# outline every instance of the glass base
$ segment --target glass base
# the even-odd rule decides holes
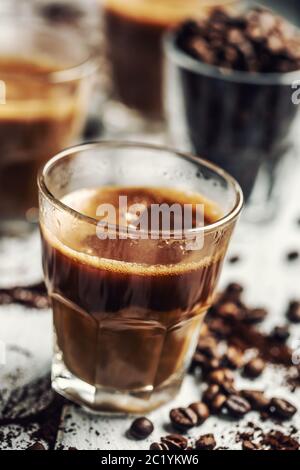
[[[164,383],[154,390],[142,389],[131,391],[111,389],[107,387],[95,386],[89,384],[83,381],[70,372],[62,360],[61,353],[56,353],[53,359],[52,368],[52,386],[55,391],[66,398],[78,404],[88,411],[97,414],[109,413],[128,414],[140,414],[148,412],[159,407],[168,402],[176,396],[179,391],[183,380],[184,372],[174,375]]]

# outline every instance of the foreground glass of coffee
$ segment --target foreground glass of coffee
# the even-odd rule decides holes
[[[37,172],[51,156],[73,143],[79,138],[87,114],[92,81],[97,64],[78,32],[70,28],[65,30],[55,30],[36,18],[27,18],[3,17],[0,21],[0,192],[0,229],[2,233],[17,234],[27,230],[29,222],[34,221],[37,217],[38,200],[36,186]]]
[[[243,197],[239,186],[231,177],[210,163],[164,148],[133,143],[103,142],[78,146],[64,151],[47,163],[39,178],[40,206],[40,219],[43,249],[43,265],[46,283],[53,307],[55,341],[52,374],[53,387],[61,394],[94,411],[144,412],[163,404],[177,393],[194,350],[204,316],[211,303],[226,251],[243,203]],[[158,208],[160,213],[156,226],[154,215]],[[184,218],[184,230],[177,229]],[[166,230],[169,213],[170,231]]]

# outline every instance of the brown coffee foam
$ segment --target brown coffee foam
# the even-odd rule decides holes
[[[167,26],[178,23],[186,18],[198,18],[208,13],[210,9],[216,5],[224,5],[234,3],[234,0],[222,0],[218,1],[212,0],[173,0],[172,2],[159,0],[132,0],[128,1],[120,0],[105,0],[105,8],[113,13],[121,15],[135,21],[143,21],[158,24],[162,26]]]
[[[133,274],[143,276],[165,276],[182,274],[197,270],[217,262],[225,256],[227,246],[226,242],[213,256],[205,256],[201,259],[173,264],[149,264],[136,263],[120,260],[108,259],[84,252],[88,247],[84,241],[88,236],[96,237],[96,226],[87,222],[81,222],[80,235],[74,232],[74,224],[69,230],[70,222],[74,222],[74,218],[66,212],[64,215],[60,210],[50,216],[59,218],[59,224],[54,224],[54,230],[50,231],[42,222],[41,225],[42,234],[49,244],[61,253],[75,261],[92,267],[122,274]],[[97,194],[97,189],[84,190],[86,200],[84,204],[82,201],[82,190],[69,194],[62,198],[62,202],[78,212],[91,216],[90,209],[87,205],[90,193]],[[218,206],[198,195],[198,202],[207,203],[215,210]],[[53,232],[58,225],[62,231],[56,235]],[[212,222],[217,220],[222,216],[219,208],[218,216]],[[194,258],[199,257],[199,252],[195,251]],[[190,203],[191,193],[185,203]],[[154,244],[159,243],[159,241],[153,241]]]
[[[68,95],[65,84],[60,85],[51,80],[51,74],[61,71],[65,68],[60,65],[42,58],[36,57],[31,60],[27,60],[21,57],[9,56],[0,58],[0,78],[5,85],[5,94],[6,104],[0,106],[0,119],[12,121],[17,121],[24,118],[27,121],[41,119],[63,119],[72,114],[76,111],[76,105],[73,94]]]

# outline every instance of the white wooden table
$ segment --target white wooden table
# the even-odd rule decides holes
[[[231,254],[239,254],[241,261],[233,265],[226,262],[221,281],[221,285],[237,280],[246,286],[246,300],[254,306],[266,306],[272,312],[263,327],[268,331],[272,326],[284,323],[284,314],[289,298],[300,298],[299,278],[300,274],[300,261],[286,263],[285,256],[291,249],[300,248],[300,228],[296,222],[300,215],[300,187],[294,184],[294,193],[289,189],[289,202],[284,209],[282,215],[274,224],[260,228],[241,223],[231,246]],[[37,311],[17,305],[0,306],[0,340],[6,344],[6,364],[0,367],[0,417],[12,393],[20,387],[46,375],[50,372],[52,332],[51,312],[46,310]],[[193,401],[201,399],[201,385],[188,375],[179,395],[174,401],[149,415],[155,425],[155,430],[152,436],[145,441],[139,442],[128,439],[125,434],[133,418],[91,416],[73,404],[66,404],[62,409],[61,422],[56,441],[55,448],[100,449],[147,449],[150,443],[167,433],[168,415],[170,409],[175,406],[185,406]],[[30,238],[22,240],[4,239],[0,241],[0,282],[2,286],[30,284],[41,279],[40,249],[38,233],[34,233]],[[237,424],[211,417],[202,427],[193,429],[191,436],[213,432],[217,438],[218,445],[233,448],[240,448],[235,441],[236,431],[245,429],[245,423],[252,421],[267,430],[275,425],[260,422],[257,414],[253,413]],[[285,383],[285,370],[278,366],[268,366],[262,377],[253,383],[241,377],[236,378],[238,387],[262,388],[271,394],[285,397],[295,404],[300,406],[300,387],[295,393],[291,393]],[[34,429],[34,424],[29,430],[20,428],[16,436],[16,426],[0,426],[0,431],[14,436],[9,443],[5,442],[1,444],[2,448],[24,449],[34,442],[31,436]],[[44,392],[37,391],[38,395],[32,402],[25,403],[29,411],[46,403],[50,396],[49,389],[46,385]],[[293,420],[279,427],[287,432],[291,423],[298,427],[300,436],[300,412]],[[300,339],[300,326],[293,326],[291,342]],[[300,172],[298,167],[295,176],[300,178]]]

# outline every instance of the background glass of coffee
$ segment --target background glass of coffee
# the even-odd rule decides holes
[[[162,38],[165,31],[187,18],[198,18],[204,16],[216,5],[229,5],[237,2],[233,0],[133,0],[128,1],[120,0],[98,0],[102,6],[107,62],[110,69],[111,79],[111,88],[110,92],[112,99],[124,105],[125,109],[137,112],[139,116],[144,117],[149,124],[161,121],[163,117],[163,89],[162,84],[163,68]],[[118,113],[113,113],[115,120],[120,114],[121,106]]]
[[[38,169],[53,155],[79,138],[87,114],[90,94],[96,63],[78,32],[70,29],[65,30],[53,28],[32,17],[22,19],[4,15],[0,21],[0,134],[0,231],[7,233],[18,233],[29,227],[26,223],[36,219],[38,205],[37,200],[36,180]]]
[[[39,179],[40,203],[40,220],[43,250],[43,264],[45,279],[53,309],[55,339],[52,372],[53,387],[61,394],[95,411],[141,412],[152,409],[167,401],[177,393],[195,347],[204,315],[211,303],[229,241],[242,206],[242,194],[240,188],[230,176],[207,162],[163,148],[131,143],[104,142],[84,145],[64,151],[47,163]],[[175,239],[172,232],[165,238],[159,225],[155,240],[150,237],[150,232],[143,232],[146,237],[121,237],[123,226],[111,224],[109,230],[116,235],[114,239],[100,239],[97,230],[98,223],[97,210],[100,204],[111,204],[118,209],[119,195],[127,196],[129,206],[134,203],[149,208],[151,204],[193,204],[193,226],[182,238]],[[204,225],[195,224],[194,211],[198,202],[204,206]],[[133,214],[126,209],[123,215],[129,227]],[[190,244],[196,235],[201,237],[204,246]]]

